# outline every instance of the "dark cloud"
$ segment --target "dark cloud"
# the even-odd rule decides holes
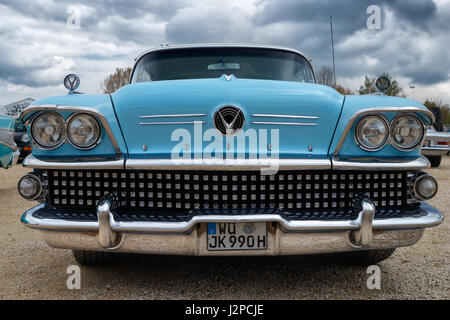
[[[89,60],[90,66],[96,66],[102,62],[110,62],[113,71],[118,60],[132,59],[129,48],[143,49],[164,43],[176,44],[183,43],[222,42],[279,44],[296,48],[304,52],[311,58],[316,71],[325,65],[331,66],[331,49],[329,17],[333,15],[333,24],[338,78],[362,78],[365,74],[374,75],[387,71],[397,77],[403,77],[413,80],[418,84],[435,84],[449,81],[450,60],[448,56],[450,39],[448,28],[450,17],[450,5],[437,5],[431,0],[325,0],[321,1],[313,0],[265,0],[252,3],[246,2],[209,0],[201,2],[197,0],[103,0],[95,1],[18,0],[10,1],[0,0],[0,9],[7,8],[9,16],[16,17],[8,24],[0,22],[0,40],[3,44],[0,48],[0,81],[36,87],[58,83],[60,75],[64,73],[70,61]],[[81,15],[81,30],[70,32],[65,28],[69,5],[84,5]],[[379,5],[382,10],[382,30],[368,30],[365,23],[368,17],[367,8],[371,5]],[[55,61],[54,54],[66,57],[67,61]],[[45,76],[57,67],[58,72],[52,76]],[[27,37],[22,31],[26,19]],[[103,73],[96,82],[104,79]],[[51,37],[52,32],[59,37]]]
[[[427,0],[393,0],[384,2],[385,5],[394,11],[395,15],[409,24],[419,27],[428,29],[430,22],[436,17],[437,9],[436,5],[433,1]]]

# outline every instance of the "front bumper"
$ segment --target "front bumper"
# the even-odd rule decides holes
[[[436,143],[441,142],[450,142],[450,133],[446,132],[427,132],[425,140],[426,144],[422,148],[422,154],[430,156],[437,156],[446,155],[450,150],[450,145],[440,145]]]
[[[425,228],[439,225],[443,220],[443,215],[439,210],[421,201],[418,213],[411,217],[374,219],[375,207],[369,202],[362,202],[361,210],[355,220],[305,220],[297,221],[287,220],[278,214],[222,215],[200,215],[192,217],[189,221],[177,222],[115,221],[107,201],[99,205],[97,211],[98,221],[78,221],[58,219],[37,218],[35,213],[44,207],[39,205],[24,213],[21,221],[28,227],[41,230],[45,241],[52,247],[79,250],[105,251],[156,254],[195,255],[289,255],[336,252],[373,249],[381,249],[412,245],[419,240]],[[267,222],[267,250],[208,251],[206,222]]]
[[[446,155],[450,150],[450,146],[430,146],[428,147],[422,147],[422,153],[423,155],[434,156],[439,156]]]

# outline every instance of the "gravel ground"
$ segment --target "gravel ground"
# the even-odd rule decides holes
[[[66,286],[68,266],[75,264],[71,251],[50,248],[40,239],[39,232],[22,226],[19,220],[21,214],[33,204],[22,199],[17,193],[16,186],[18,179],[30,170],[17,166],[9,170],[0,169],[0,299],[449,299],[449,278],[450,236],[448,219],[440,226],[427,230],[419,243],[411,247],[397,249],[396,253],[387,260],[379,264],[382,273],[380,290],[369,290],[366,286],[367,277],[366,268],[337,265],[327,257],[319,256],[275,257],[186,257],[164,256],[128,256],[106,267],[81,267],[82,289],[70,291]],[[440,190],[437,196],[430,202],[444,212],[450,205],[449,191],[450,185],[450,157],[446,157],[439,168],[429,170],[440,182]]]

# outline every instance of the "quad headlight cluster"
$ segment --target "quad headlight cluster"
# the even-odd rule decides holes
[[[409,151],[419,147],[423,139],[425,130],[421,121],[413,115],[409,114],[400,114],[392,119],[390,123],[383,115],[368,115],[359,120],[356,127],[355,136],[357,142],[361,148],[367,151],[377,151],[384,147],[388,141],[397,149],[403,151]]]
[[[100,126],[96,118],[86,113],[77,113],[71,116],[65,121],[62,116],[57,113],[51,112],[44,113],[35,118],[31,124],[31,135],[35,143],[42,149],[53,149],[57,148],[66,141],[76,148],[84,150],[90,149],[97,145],[100,139],[101,131]]]

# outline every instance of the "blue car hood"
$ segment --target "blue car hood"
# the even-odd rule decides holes
[[[211,79],[177,80],[139,83],[126,86],[112,94],[112,100],[127,146],[130,158],[171,158],[171,154],[177,145],[181,145],[185,153],[190,153],[192,157],[197,156],[205,150],[213,139],[205,137],[205,133],[214,128],[213,117],[216,111],[222,107],[231,105],[241,109],[245,118],[244,126],[240,133],[250,135],[253,130],[258,138],[258,147],[254,148],[248,140],[245,149],[245,157],[258,157],[262,152],[276,153],[276,135],[278,135],[279,158],[326,158],[333,134],[342,108],[344,97],[332,88],[316,84],[280,81],[239,79],[222,76],[221,78]],[[159,124],[141,124],[152,122],[190,122],[195,121],[203,121],[200,134],[203,138],[200,143],[194,143],[194,125],[189,123]],[[178,114],[204,114],[203,116],[143,118],[143,116],[166,115],[175,115]],[[295,118],[265,117],[257,116],[258,114],[307,116],[312,118]],[[223,140],[221,153],[225,158],[226,149],[230,150],[230,142],[220,135]],[[177,133],[190,133],[191,139],[181,141]],[[278,122],[305,123],[311,125],[283,125]],[[267,141],[259,138],[267,132]],[[272,124],[260,123],[254,122],[272,122]]]

